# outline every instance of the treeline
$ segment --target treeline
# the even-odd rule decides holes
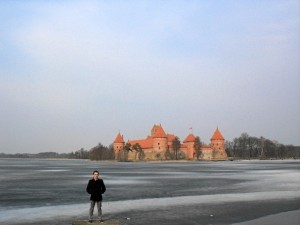
[[[286,145],[281,144],[276,141],[272,141],[266,138],[262,137],[255,137],[251,136],[246,133],[242,133],[239,137],[235,138],[231,141],[225,141],[225,149],[229,158],[236,159],[300,159],[300,146]],[[113,145],[106,147],[100,143],[89,150],[82,149],[69,153],[43,152],[35,154],[25,153],[10,154],[0,153],[0,158],[36,158],[45,159],[49,158],[60,159],[79,159],[102,160],[114,160],[115,156],[114,157]]]
[[[100,143],[98,145],[89,150],[86,150],[82,148],[81,149],[74,152],[68,153],[47,152],[43,152],[34,154],[30,153],[22,153],[10,154],[0,153],[0,158],[27,158],[48,159],[80,159],[101,160],[113,160],[114,158],[114,154],[113,147],[111,144],[108,148]]]
[[[290,158],[296,159],[300,159],[300,146],[286,145],[279,143],[276,141],[272,141],[266,138],[262,137],[252,137],[246,133],[242,133],[239,137],[233,139],[233,141],[226,141],[225,146],[226,151],[228,156],[235,159],[239,158],[240,159],[292,159]]]

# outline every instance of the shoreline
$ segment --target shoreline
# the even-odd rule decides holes
[[[24,158],[4,157],[0,157],[0,161],[2,159],[6,159],[25,160],[73,160],[95,162],[109,162],[128,163],[143,163],[141,162],[148,163],[172,163],[191,162],[226,162],[226,161],[230,162],[249,161],[263,161],[261,162],[270,161],[299,161],[300,159],[289,158],[285,159],[271,159],[273,158],[267,159],[238,159],[218,160],[190,160],[186,159],[178,160],[155,160],[133,161],[135,160],[129,161],[107,160],[95,160],[85,159],[59,158]]]
[[[223,211],[224,205],[213,204],[212,207],[207,208],[206,203],[198,205],[199,206],[192,204],[197,207],[195,211],[187,215],[180,216],[182,211],[189,208],[190,204],[186,205],[173,205],[170,207],[161,207],[158,209],[154,206],[149,208],[147,207],[143,207],[138,210],[124,209],[128,205],[121,202],[105,202],[104,207],[103,206],[104,212],[103,216],[105,221],[110,221],[112,220],[120,222],[120,224],[127,224],[130,220],[130,224],[142,225],[157,224],[173,225],[176,224],[195,224],[196,221],[201,221],[205,224],[218,225],[216,224],[233,225],[282,225],[286,224],[293,225],[298,225],[298,221],[300,221],[300,211],[299,207],[287,209],[271,211],[267,210],[265,213],[250,212],[251,210],[256,208],[256,204],[247,204],[246,208],[238,208],[238,212],[226,211],[228,210]],[[6,224],[17,225],[21,224],[26,225],[40,225],[42,223],[46,225],[69,225],[71,222],[83,220],[87,220],[87,210],[85,214],[81,209],[89,209],[88,203],[85,203],[77,205],[75,207],[66,205],[37,208],[33,208],[33,213],[28,213],[27,209],[22,209],[12,212],[4,212],[11,217],[9,220],[0,220]],[[56,212],[52,212],[47,215],[43,214],[53,207],[58,208],[57,211],[65,211],[64,215],[56,215]],[[15,214],[21,215],[22,220],[18,220],[12,221]],[[271,209],[271,205],[264,205],[263,209]],[[193,217],[197,211],[201,212],[195,219]],[[233,220],[229,218],[234,215],[238,217]],[[35,217],[31,215],[44,215]],[[297,202],[293,202],[294,206],[296,206]],[[245,215],[240,214],[244,211]],[[155,214],[156,218],[151,217]]]
[[[232,224],[230,225],[281,225],[286,224],[293,225],[297,225],[300,220],[300,208],[299,210],[295,210],[273,214],[268,215],[264,216],[254,219],[241,222]],[[114,225],[125,224],[131,219],[129,218],[125,218],[120,219],[116,218],[111,218],[107,220],[102,224],[109,224]],[[86,225],[90,223],[86,220],[76,220],[71,223],[73,225]],[[96,221],[95,224],[99,224]]]

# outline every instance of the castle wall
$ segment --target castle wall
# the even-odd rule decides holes
[[[203,160],[227,160],[227,155],[225,151],[226,150],[214,150],[211,148],[205,148],[200,150],[198,155],[198,159]]]
[[[134,160],[138,160],[138,156],[136,151],[129,151],[127,154],[127,160],[133,161]]]
[[[201,149],[198,156],[198,159],[203,160],[213,160],[213,151],[210,149]]]
[[[156,151],[153,149],[143,149],[143,154],[144,152],[143,159],[144,160],[154,160],[152,161],[159,160],[165,160],[166,158],[166,151],[161,151],[163,150]],[[128,160],[133,161],[139,160],[139,154],[135,151],[129,151],[128,154]]]
[[[146,152],[145,155],[145,160],[164,160],[166,159],[165,155],[165,151],[157,151],[153,150],[153,151]]]
[[[216,160],[226,160],[228,159],[227,152],[226,154],[225,150],[214,150],[213,153],[213,159]]]

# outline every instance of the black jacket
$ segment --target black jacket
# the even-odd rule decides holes
[[[95,201],[102,201],[102,195],[106,190],[106,188],[102,179],[97,179],[99,180],[90,179],[92,180],[89,180],[86,190],[90,195],[91,195],[90,200]]]

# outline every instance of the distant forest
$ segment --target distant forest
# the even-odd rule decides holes
[[[300,159],[300,146],[286,145],[280,143],[276,141],[272,141],[263,137],[258,138],[250,136],[246,133],[242,133],[239,137],[233,139],[233,141],[225,141],[225,149],[229,158],[236,159],[292,159],[290,158],[296,159]]]
[[[276,141],[272,141],[266,138],[262,137],[254,137],[250,136],[246,133],[242,133],[239,137],[235,138],[231,141],[225,141],[225,149],[230,160],[241,159],[300,159],[300,146],[287,145],[281,144]],[[68,153],[44,152],[35,154],[25,153],[10,154],[0,153],[0,158],[36,158],[45,159],[49,158],[66,159],[79,159],[102,160],[113,160],[114,156],[113,145],[106,147],[100,143],[94,147],[89,150],[82,149]]]

